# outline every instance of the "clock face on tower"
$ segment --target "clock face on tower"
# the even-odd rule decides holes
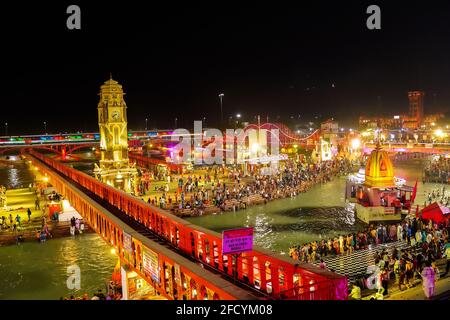
[[[120,116],[120,112],[118,111],[113,111],[111,115],[113,120],[119,120]]]

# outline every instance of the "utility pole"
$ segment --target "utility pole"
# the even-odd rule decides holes
[[[220,113],[221,111],[220,116],[221,116],[220,121],[220,127],[224,126],[223,125],[223,99],[224,95],[225,94],[221,93],[217,96],[219,96],[220,102]]]

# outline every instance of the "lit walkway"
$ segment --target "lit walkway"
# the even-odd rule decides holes
[[[18,189],[13,189],[7,190],[6,194],[7,198],[7,206],[8,210],[1,209],[0,214],[6,216],[8,219],[10,212],[13,216],[14,219],[18,213],[21,217],[21,221],[27,221],[28,219],[26,211],[30,207],[32,214],[31,218],[37,218],[42,216],[42,210],[35,210],[35,201],[36,197],[35,188],[30,189],[28,188],[22,188]],[[42,206],[45,203],[41,203]]]
[[[402,291],[398,291],[391,294],[385,299],[389,300],[424,300],[425,298],[424,292],[421,284],[419,284],[415,287],[407,290]],[[446,275],[446,277],[437,281],[435,289],[435,294],[433,299],[438,300],[450,300],[450,277]]]
[[[323,257],[324,262],[326,263],[327,267],[337,273],[348,277],[350,283],[365,274],[368,266],[373,265],[375,261],[374,257],[376,252],[380,252],[385,248],[390,254],[395,247],[399,250],[409,248],[409,244],[403,240],[374,246],[369,246],[369,248],[355,251],[350,254],[343,254],[332,256]],[[313,264],[319,265],[320,261],[317,261]]]

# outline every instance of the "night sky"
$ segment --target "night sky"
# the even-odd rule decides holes
[[[97,109],[99,86],[109,78],[109,73],[124,86],[128,108],[129,128],[142,130],[148,117],[150,127],[168,128],[174,126],[174,117],[178,118],[178,127],[191,128],[193,120],[205,117],[208,126],[216,126],[220,113],[218,93],[224,92],[224,116],[240,113],[249,121],[258,113],[265,119],[286,121],[292,116],[306,120],[319,115],[322,119],[332,116],[345,125],[356,126],[358,115],[407,113],[407,90],[419,89],[426,91],[425,112],[447,112],[450,108],[450,6],[443,1],[388,1],[313,1],[307,5],[300,1],[282,4],[278,1],[247,3],[226,1],[207,4],[165,2],[166,6],[145,5],[143,1],[94,1],[54,2],[34,1],[29,4],[19,3],[9,7],[2,4],[1,30],[3,80],[1,106],[1,136],[8,121],[8,134],[43,133],[43,121],[47,121],[49,132],[97,131]],[[381,8],[382,29],[373,31],[366,28],[366,9],[369,4],[378,4]],[[67,30],[66,25],[66,7],[77,3],[81,8],[82,30]]]

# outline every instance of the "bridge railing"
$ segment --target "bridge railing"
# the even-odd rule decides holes
[[[222,236],[218,233],[193,224],[166,211],[151,205],[140,199],[103,183],[90,176],[35,151],[31,151],[31,154],[51,167],[94,193],[145,226],[185,254],[221,272],[266,294],[276,297],[281,297],[280,293],[291,290],[296,287],[301,287],[309,283],[326,283],[339,289],[343,292],[335,291],[332,295],[326,294],[326,299],[345,299],[347,295],[347,279],[334,273],[323,270],[315,266],[307,264],[298,264],[290,258],[284,257],[270,251],[255,246],[253,251],[244,253],[237,257],[233,255],[222,255]]]
[[[335,300],[337,295],[347,290],[347,286],[340,288],[336,287],[335,283],[327,281],[318,282],[310,281],[310,282],[301,286],[295,286],[291,289],[287,290],[281,292],[274,298],[284,300]],[[346,294],[340,299],[346,299],[347,295]]]
[[[116,216],[93,199],[69,179],[43,162],[31,157],[33,165],[44,173],[51,183],[71,204],[89,225],[99,235],[108,243],[114,247],[123,267],[135,272],[149,283],[161,294],[169,299],[207,300],[237,299],[241,300],[254,299],[258,297],[226,280],[221,275],[207,271],[196,263],[182,256],[157,242],[150,240]]]

